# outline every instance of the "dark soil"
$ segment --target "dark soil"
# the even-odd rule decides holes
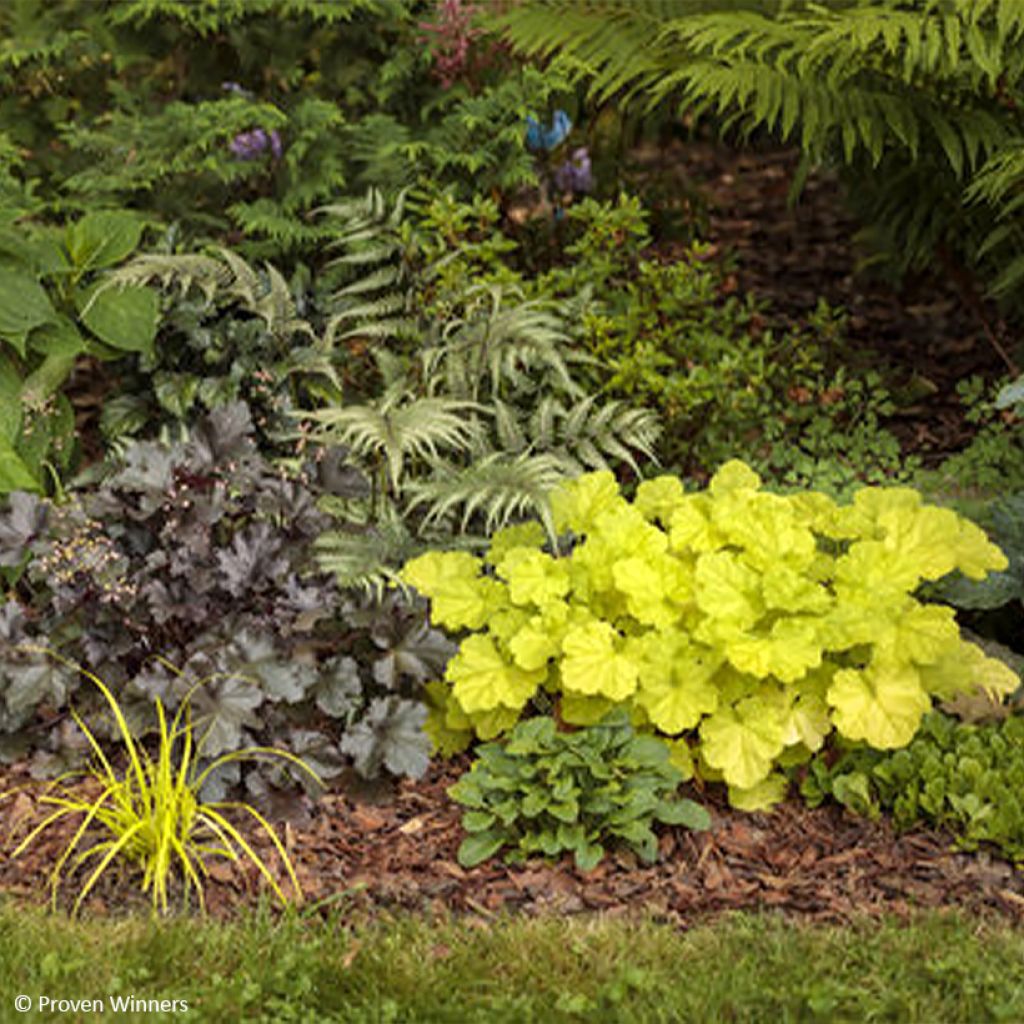
[[[856,272],[857,263],[868,253],[854,242],[859,226],[844,207],[841,187],[834,174],[811,174],[796,206],[788,205],[788,192],[800,158],[797,150],[740,151],[708,142],[691,142],[640,154],[640,165],[661,176],[671,167],[679,192],[697,196],[706,207],[706,228],[699,236],[738,260],[735,289],[767,302],[773,322],[791,325],[803,323],[821,298],[848,313],[848,346],[841,359],[848,364],[856,361],[882,372],[900,408],[887,425],[900,440],[905,453],[920,455],[928,466],[965,447],[973,433],[956,392],[956,383],[975,374],[991,382],[1010,371],[998,349],[1020,361],[1021,332],[1006,324],[994,306],[979,299],[980,286],[961,269],[936,257],[936,272],[894,284]]]

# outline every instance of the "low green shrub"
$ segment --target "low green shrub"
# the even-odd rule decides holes
[[[1024,860],[1024,718],[1014,715],[999,723],[967,724],[937,712],[924,718],[920,732],[905,749],[889,753],[858,747],[841,752],[837,758],[822,754],[809,763],[800,791],[812,807],[830,797],[857,813],[878,817],[883,810],[891,814],[897,828],[905,830],[923,823],[951,829],[960,848],[974,850],[984,843],[994,844],[1004,856],[1019,862]]]
[[[606,843],[619,841],[635,851],[645,862],[654,862],[658,854],[657,838],[651,826],[655,821],[698,829],[710,827],[710,815],[692,800],[674,798],[684,773],[672,765],[667,747],[652,736],[636,735],[624,710],[613,711],[599,723],[573,732],[558,732],[552,718],[540,717],[518,723],[504,743],[482,745],[471,770],[449,789],[449,794],[468,809],[462,823],[469,835],[461,844],[457,858],[465,866],[475,866],[508,845],[507,860],[516,862],[537,854],[555,858],[564,851],[573,852],[577,868],[591,870],[603,859]]]
[[[948,510],[927,506],[913,489],[862,488],[845,507],[816,492],[782,496],[761,491],[758,476],[736,460],[720,468],[705,493],[685,494],[678,479],[666,476],[639,484],[634,502],[624,499],[611,473],[590,473],[563,487],[552,498],[557,544],[535,522],[497,532],[484,560],[463,552],[432,552],[407,563],[402,577],[430,600],[433,622],[453,632],[467,631],[446,669],[445,682],[427,689],[434,708],[428,727],[442,750],[505,732],[534,704],[556,699],[562,720],[583,726],[597,721],[613,706],[626,706],[634,720],[672,739],[679,758],[693,742],[701,775],[727,781],[734,804],[749,807],[770,803],[784,792],[786,781],[774,768],[807,757],[832,732],[885,749],[907,745],[935,696],[945,698],[980,684],[1004,693],[1019,684],[1013,672],[961,638],[952,608],[920,602],[913,594],[922,580],[936,580],[956,568],[975,579],[1008,563],[979,527]]]

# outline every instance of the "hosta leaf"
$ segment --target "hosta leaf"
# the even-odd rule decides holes
[[[832,718],[838,731],[851,740],[864,740],[878,749],[900,748],[910,742],[931,702],[923,689],[917,669],[908,664],[883,664],[870,665],[866,670],[843,669],[837,672],[827,694],[827,699],[833,710]]]
[[[26,491],[41,491],[42,487],[34,472],[9,442],[0,437],[0,494],[21,490]]]
[[[428,710],[421,704],[395,697],[375,699],[362,719],[347,731],[340,744],[342,752],[353,758],[357,772],[367,778],[375,778],[384,767],[393,774],[420,778],[428,767],[431,748],[430,739],[423,730]]]
[[[77,298],[77,305],[82,322],[104,343],[118,350],[152,354],[159,318],[159,295],[146,286],[129,286],[122,288],[104,288],[96,287],[80,292]]]
[[[26,353],[26,337],[34,327],[56,320],[57,314],[46,292],[39,284],[34,276],[22,271],[0,266],[0,339],[12,345],[23,358]]]
[[[144,225],[137,215],[124,211],[91,211],[66,230],[66,246],[75,268],[81,272],[109,267],[123,260],[138,246]]]

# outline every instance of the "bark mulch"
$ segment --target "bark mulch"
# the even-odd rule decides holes
[[[957,907],[1017,919],[1024,917],[1024,874],[985,852],[969,854],[952,850],[950,837],[924,830],[897,836],[887,822],[860,819],[835,806],[810,810],[794,799],[771,812],[750,814],[729,810],[712,787],[702,797],[713,813],[713,828],[704,834],[663,827],[659,863],[647,867],[627,852],[612,853],[592,873],[577,872],[568,856],[553,865],[539,860],[512,867],[497,859],[467,871],[457,864],[461,810],[445,794],[466,761],[435,765],[423,781],[401,781],[387,799],[368,800],[339,792],[329,793],[296,824],[279,824],[308,901],[348,909],[362,916],[397,910],[492,917],[506,911],[530,915],[598,912],[615,917],[644,911],[682,928],[727,911],[768,909],[810,921],[841,923],[856,916],[907,915],[917,909]],[[43,810],[36,801],[43,784],[30,782],[29,788],[0,804],[0,891],[36,903],[48,896],[47,876],[74,826],[57,828],[14,861],[6,856]],[[242,870],[217,862],[206,892],[209,911],[216,917],[228,917],[242,904],[255,904],[266,889],[251,865]],[[105,878],[88,907],[103,914],[145,908],[136,874],[126,868]],[[256,850],[279,868],[268,842],[251,828],[245,828]],[[21,772],[0,775],[0,791],[29,780]],[[61,903],[69,902],[82,882],[80,876],[66,883]]]

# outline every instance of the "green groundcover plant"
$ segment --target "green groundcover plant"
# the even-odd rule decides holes
[[[654,737],[636,735],[624,710],[618,708],[597,724],[574,732],[558,732],[553,718],[539,717],[519,722],[505,743],[483,745],[472,768],[448,792],[468,809],[462,820],[468,834],[457,854],[462,865],[475,866],[509,845],[508,861],[520,861],[532,855],[556,856],[566,850],[574,853],[577,868],[589,871],[605,857],[605,843],[619,841],[635,851],[644,861],[654,862],[659,849],[652,825],[655,821],[703,830],[711,825],[709,813],[692,800],[673,798],[684,774],[671,763],[668,748]]]
[[[611,473],[587,473],[552,496],[554,539],[535,523],[499,530],[483,560],[465,552],[432,552],[407,563],[403,578],[431,601],[434,623],[465,634],[440,683],[428,690],[435,707],[429,725],[438,748],[449,749],[508,731],[531,706],[555,698],[563,721],[583,726],[598,721],[612,706],[626,706],[635,722],[673,741],[675,760],[683,761],[691,743],[704,778],[723,778],[737,807],[765,806],[784,795],[787,780],[774,768],[806,758],[832,731],[886,750],[908,744],[933,701],[977,686],[1005,694],[1019,684],[1012,670],[961,638],[952,608],[923,603],[913,595],[919,584],[958,569],[972,579],[1008,563],[980,528],[947,509],[927,506],[911,488],[862,488],[846,507],[817,492],[783,496],[763,492],[756,473],[734,460],[717,471],[706,492],[685,494],[679,479],[666,476],[640,484],[633,502],[624,499]]]
[[[221,857],[238,864],[241,850],[256,866],[283,904],[288,901],[266,864],[224,812],[233,810],[249,814],[270,838],[285,867],[296,898],[301,901],[301,889],[286,850],[268,822],[257,810],[244,802],[202,801],[199,793],[207,777],[221,764],[242,759],[276,758],[291,762],[319,783],[317,775],[294,754],[273,748],[253,747],[228,753],[199,769],[204,736],[195,739],[190,712],[190,691],[169,725],[160,699],[155,700],[159,726],[159,740],[155,759],[135,738],[113,693],[97,676],[67,661],[67,667],[77,669],[99,689],[109,706],[127,752],[128,769],[119,775],[86,724],[72,708],[71,714],[92,748],[96,761],[88,771],[67,773],[51,783],[40,801],[55,808],[11,853],[16,857],[49,827],[69,816],[82,815],[81,821],[50,876],[54,907],[63,871],[93,823],[103,826],[110,835],[79,853],[70,866],[72,872],[88,863],[95,865],[81,889],[72,910],[75,914],[108,866],[120,857],[143,868],[142,889],[151,894],[153,911],[168,912],[168,886],[176,865],[181,870],[186,898],[194,886],[202,909],[206,858]],[[64,785],[67,778],[92,777],[101,787],[100,795],[91,800]],[[56,653],[36,650],[64,662]]]
[[[875,751],[856,745],[831,761],[821,756],[812,759],[801,785],[801,793],[812,807],[831,797],[857,813],[877,817],[884,810],[890,813],[898,829],[909,829],[923,822],[948,828],[956,834],[958,847],[974,851],[982,843],[992,843],[1006,856],[1018,862],[1024,861],[1024,806],[1020,800],[1024,781],[1024,718],[1012,716],[999,723],[967,724],[937,712],[925,717],[920,732],[906,749],[893,752]]]

